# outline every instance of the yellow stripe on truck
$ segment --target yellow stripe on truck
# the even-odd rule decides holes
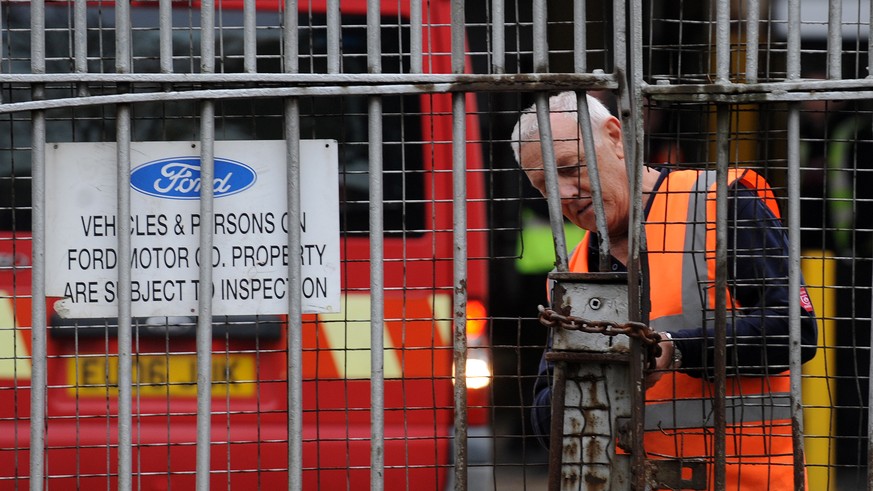
[[[444,343],[448,346],[452,346],[452,324],[453,326],[452,302],[451,295],[435,295],[431,297],[431,306],[437,331]]]
[[[344,294],[342,300],[343,312],[335,313],[319,314],[320,331],[327,337],[327,343],[339,377],[349,379],[369,379],[371,375],[371,328],[370,296],[366,294]],[[437,338],[432,341],[437,346],[451,346],[452,307],[450,295],[435,295],[430,297],[429,306],[432,311]],[[388,330],[388,323],[386,323],[383,337],[384,341],[383,372],[385,378],[400,378],[404,376],[403,369],[404,358],[403,347],[396,346]],[[385,318],[396,319],[402,316],[403,312],[385,312]]]
[[[338,373],[341,377],[349,379],[369,379],[371,375],[370,348],[371,344],[370,313],[370,295],[349,294],[341,300],[344,312],[318,315],[324,329]],[[390,337],[386,335],[384,339],[384,377],[389,378],[399,378],[402,374],[398,352],[393,349]]]
[[[29,379],[31,375],[31,367],[20,332],[16,327],[12,297],[4,291],[0,291],[0,378],[20,378]]]

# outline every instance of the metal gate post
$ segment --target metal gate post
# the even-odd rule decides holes
[[[657,346],[661,337],[644,324],[629,320],[629,275],[625,273],[578,273],[554,272],[550,274],[552,307],[549,311],[541,307],[541,322],[552,328],[552,350],[544,356],[554,367],[549,465],[549,491],[583,489],[590,491],[607,491],[655,489],[706,489],[706,465],[702,459],[665,459],[647,460],[643,446],[644,419],[643,374],[643,356],[637,355],[646,347],[650,362],[661,353]]]
[[[550,453],[550,489],[629,490],[632,477],[630,455],[626,453],[633,398],[631,391],[630,366],[630,339],[627,335],[608,336],[598,333],[569,330],[558,327],[553,330],[553,351],[546,355],[547,360],[556,364],[555,387],[553,399],[552,442]],[[551,294],[553,310],[561,315],[579,317],[592,321],[625,322],[628,318],[627,274],[623,273],[552,273],[549,278],[553,283]]]

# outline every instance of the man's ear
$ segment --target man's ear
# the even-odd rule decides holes
[[[603,131],[609,144],[613,145],[615,150],[616,155],[620,158],[624,158],[624,151],[622,129],[621,124],[617,118],[612,116],[606,120]]]

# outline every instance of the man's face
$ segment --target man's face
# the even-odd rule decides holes
[[[578,124],[570,117],[560,114],[551,115],[551,123],[558,174],[558,184],[564,216],[581,228],[592,231],[597,230],[589,177]],[[620,125],[616,119],[610,118],[603,126],[593,128],[595,135],[595,146],[607,225],[611,237],[626,233],[630,199],[623,150]],[[529,142],[521,144],[520,153],[521,165],[535,188],[547,197],[540,142]]]

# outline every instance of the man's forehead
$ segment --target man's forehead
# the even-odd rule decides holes
[[[553,145],[555,157],[558,161],[565,160],[569,163],[573,160],[581,159],[584,155],[584,150],[579,139],[575,139],[553,138]],[[519,148],[519,152],[523,157],[525,154],[536,157],[538,161],[542,151],[542,142],[537,140],[526,142],[522,142]]]

